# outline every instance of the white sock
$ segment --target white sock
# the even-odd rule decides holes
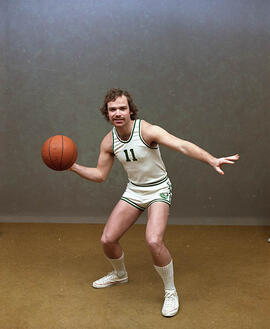
[[[107,257],[107,258],[112,265],[118,276],[121,277],[127,274],[124,262],[124,252],[123,252],[121,257],[117,259],[112,259]]]
[[[176,290],[174,283],[174,275],[173,266],[173,262],[171,259],[171,261],[168,265],[161,267],[154,265],[154,267],[162,279],[164,284],[164,289],[167,290]]]

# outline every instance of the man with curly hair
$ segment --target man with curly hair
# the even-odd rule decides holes
[[[101,288],[128,283],[128,276],[124,261],[124,253],[119,242],[124,233],[135,223],[141,213],[146,209],[148,210],[148,219],[146,229],[146,241],[152,256],[154,267],[164,283],[165,297],[162,309],[162,315],[166,317],[174,316],[178,312],[179,306],[178,296],[174,283],[173,261],[169,251],[165,245],[163,239],[168,219],[172,195],[172,187],[162,160],[159,148],[160,144],[182,153],[192,158],[200,160],[208,164],[217,172],[222,175],[224,174],[221,168],[223,164],[232,164],[239,159],[239,154],[221,158],[216,158],[196,145],[185,140],[175,137],[162,128],[142,120],[137,119],[137,109],[130,94],[126,91],[121,89],[110,89],[105,97],[104,104],[100,110],[105,117],[113,126],[112,130],[104,137],[100,147],[100,154],[96,168],[87,168],[76,163],[69,169],[82,177],[97,182],[105,181],[112,167],[115,156],[121,162],[128,175],[128,183],[124,193],[109,217],[104,229],[101,240],[104,251],[113,268],[112,272],[93,283],[93,288]]]

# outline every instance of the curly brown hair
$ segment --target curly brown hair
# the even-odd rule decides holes
[[[119,97],[124,96],[122,95],[126,96],[131,114],[130,115],[131,120],[135,120],[137,117],[138,110],[130,94],[125,90],[117,88],[113,88],[109,90],[108,91],[105,96],[103,105],[100,109],[101,113],[104,115],[105,119],[109,121],[107,103],[108,105],[108,102],[114,101]]]

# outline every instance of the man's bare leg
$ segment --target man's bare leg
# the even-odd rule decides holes
[[[119,242],[120,239],[123,235],[134,223],[142,212],[128,203],[122,200],[120,200],[115,207],[112,212],[104,229],[102,237],[101,242],[103,246],[104,252],[107,258],[113,267],[114,271],[94,282],[93,285],[94,288],[103,288],[108,287],[112,285],[125,283],[128,282],[128,277],[125,266],[124,259],[124,254]]]
[[[168,317],[174,316],[178,312],[179,306],[179,302],[178,297],[174,283],[174,279],[173,262],[170,254],[163,241],[165,231],[168,219],[169,213],[169,205],[163,202],[157,202],[152,204],[149,208],[148,213],[148,220],[146,232],[146,240],[153,258],[154,266],[156,270],[160,276],[164,284],[165,298],[162,310],[162,315]]]
[[[138,209],[126,202],[121,199],[114,208],[108,220],[103,232],[101,240],[105,255],[109,258],[114,259],[121,257],[122,253],[122,249],[119,243],[120,239],[127,230],[135,223],[142,211]]]
[[[170,254],[163,241],[164,236],[168,220],[169,212],[169,204],[162,202],[154,202],[148,209],[148,219],[146,231],[146,240],[153,259],[154,264],[157,266],[165,266],[169,264],[172,259]]]

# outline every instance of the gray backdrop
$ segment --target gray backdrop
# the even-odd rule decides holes
[[[161,126],[179,137],[194,142],[216,156],[230,155],[240,152],[241,158],[237,165],[224,167],[225,177],[219,176],[209,166],[162,147],[163,158],[174,187],[174,200],[171,212],[172,222],[181,223],[267,224],[269,217],[269,152],[270,2],[266,0],[222,0],[218,1],[196,0],[91,0],[23,0],[1,0],[0,35],[1,56],[0,69],[1,111],[0,129],[1,159],[0,163],[1,185],[1,206],[0,213],[2,221],[52,221],[56,220],[95,221],[104,220],[125,189],[127,178],[120,164],[116,162],[107,181],[102,184],[87,181],[70,172],[56,172],[47,168],[41,161],[40,151],[45,140],[52,135],[63,134],[72,138],[78,146],[78,163],[88,166],[95,166],[99,152],[99,143],[111,127],[98,112],[105,93],[109,87],[123,87],[133,95],[139,109],[140,118]]]

